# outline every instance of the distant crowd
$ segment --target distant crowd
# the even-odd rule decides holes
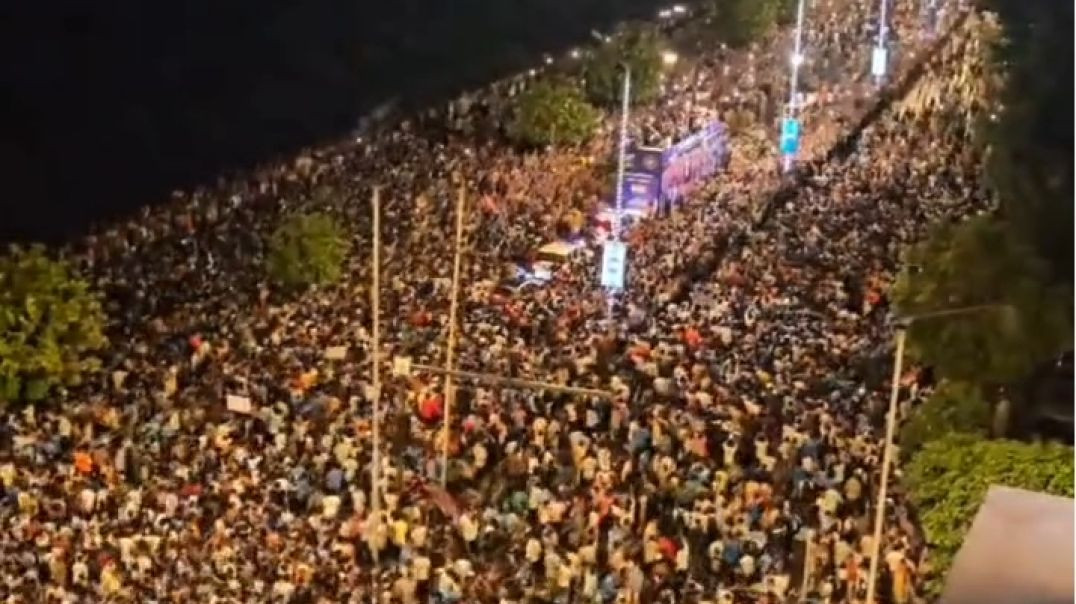
[[[512,91],[497,85],[450,112],[415,117],[383,133],[323,148],[177,198],[62,251],[107,295],[111,340],[101,371],[53,401],[4,415],[0,435],[0,593],[8,602],[607,603],[864,602],[886,400],[887,296],[901,250],[930,224],[987,208],[968,134],[974,115],[952,110],[944,94],[913,107],[885,111],[860,135],[849,155],[826,162],[823,156],[874,103],[868,68],[873,16],[853,0],[812,2],[805,43],[802,171],[810,176],[759,220],[762,205],[783,185],[773,137],[787,96],[790,32],[782,31],[743,52],[715,47],[667,85],[663,98],[634,117],[636,138],[663,144],[731,111],[752,111],[752,127],[733,133],[730,168],[668,215],[643,218],[629,229],[629,286],[621,293],[604,292],[596,283],[602,231],[595,217],[613,188],[594,167],[615,152],[615,114],[594,143],[580,148],[518,153],[497,137]],[[383,369],[379,507],[371,501],[370,190],[382,185],[381,353],[439,366],[445,359],[457,185],[469,191],[458,360],[459,368],[605,390],[608,398],[460,384],[451,413],[448,468],[441,467],[444,382],[438,375],[391,376]],[[342,282],[294,296],[279,291],[264,277],[265,237],[290,211],[326,211],[346,224],[355,250]],[[911,509],[895,484],[886,525],[879,595],[884,602],[914,602],[929,559]],[[975,30],[958,27],[932,58],[917,10],[900,3],[890,25],[897,45],[891,79],[898,82],[913,64],[930,59],[924,77],[942,90],[955,85]],[[546,283],[517,291],[498,287],[542,244],[569,235],[589,242]],[[912,372],[903,383],[907,405],[930,393],[929,378]],[[251,400],[248,414],[224,408],[228,395]]]

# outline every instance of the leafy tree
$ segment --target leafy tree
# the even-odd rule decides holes
[[[788,25],[795,23],[797,16],[798,4],[798,0],[774,0],[777,6],[776,11],[776,23],[781,26]]]
[[[620,32],[609,42],[596,49],[585,67],[586,90],[588,98],[596,104],[609,107],[618,107],[622,101],[623,79],[623,66],[628,66],[631,71],[630,101],[634,103],[646,103],[656,98],[660,91],[662,75],[662,54],[663,40],[659,32],[651,28],[641,27]]]
[[[1004,36],[1003,42],[994,45],[994,62],[1006,76],[999,94],[992,101],[990,114],[996,119],[984,122],[981,135],[989,145],[986,176],[1001,200],[1001,213],[1033,246],[1048,264],[1050,281],[1072,284],[1073,274],[1073,163],[1073,90],[1070,84],[1074,71],[1071,43],[1073,36],[1073,2],[1029,2],[1018,0],[988,0],[988,4],[1000,15]]]
[[[929,591],[937,594],[947,571],[991,485],[999,485],[1069,497],[1073,497],[1073,448],[1054,444],[1029,444],[1005,440],[985,440],[974,435],[952,434],[928,443],[912,458],[905,470],[904,479],[912,503],[917,507],[926,538],[931,547],[934,573],[927,586]]]
[[[894,288],[894,300],[899,314],[906,315],[977,305],[1005,305],[976,312],[915,321],[909,331],[909,353],[923,364],[934,366],[944,378],[982,385],[1005,385],[1029,375],[1037,364],[1071,347],[1071,294],[1063,289],[1044,285],[1046,268],[1030,247],[1011,235],[1006,224],[989,216],[980,216],[959,224],[943,224],[936,227],[925,241],[911,247],[904,258],[906,266]]]
[[[600,112],[588,103],[577,88],[565,82],[540,81],[523,93],[517,101],[514,117],[509,127],[510,136],[519,143],[535,146],[554,145],[558,143],[579,144],[587,141],[595,132],[599,124]]]
[[[7,402],[42,400],[55,386],[79,384],[83,373],[99,366],[99,360],[89,355],[108,344],[103,332],[105,316],[99,295],[91,291],[87,282],[73,274],[66,263],[49,258],[41,246],[28,248],[11,247],[7,253],[0,256],[0,378],[0,405]]]
[[[341,276],[344,262],[349,251],[350,243],[339,224],[328,214],[318,213],[292,215],[284,220],[270,238],[267,260],[267,271],[271,278],[289,288],[299,288],[311,285],[331,283]]]
[[[781,20],[794,21],[796,8],[795,3],[787,0],[711,0],[708,8],[718,37],[728,45],[735,48],[745,46],[762,38]]]
[[[900,449],[902,456],[908,457],[917,452],[923,445],[952,433],[966,433],[986,436],[990,422],[990,407],[977,386],[962,382],[944,381],[924,403],[915,409],[906,423],[901,427],[900,438]]]

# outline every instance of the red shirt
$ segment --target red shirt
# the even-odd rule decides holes
[[[442,408],[442,402],[440,396],[435,396],[426,399],[422,403],[419,412],[420,416],[424,421],[431,422],[441,419],[443,413]]]
[[[675,559],[679,549],[679,546],[671,539],[667,537],[662,537],[659,541],[659,549],[666,558],[671,561]]]

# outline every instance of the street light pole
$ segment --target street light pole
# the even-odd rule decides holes
[[[380,272],[380,186],[374,186],[371,202],[373,215],[372,219],[373,227],[371,264],[372,268],[371,298],[372,320],[372,328],[371,339],[372,347],[371,378],[373,394],[372,407],[372,432],[371,509],[376,519],[380,509],[381,489],[380,476],[381,472],[380,449],[380,425],[381,421],[380,404],[381,389],[379,360],[380,352],[379,276]]]
[[[900,383],[907,329],[907,325],[899,325],[897,329],[895,358],[891,384],[890,400],[888,411],[880,483],[875,509],[875,519],[866,603],[873,604],[880,552],[880,545],[886,510],[886,500],[892,453],[892,443],[895,431],[897,404],[899,397]]]
[[[789,100],[789,107],[790,115],[794,115],[798,107],[797,103],[798,85],[798,74],[800,65],[802,62],[802,37],[806,0],[798,0],[797,9],[797,16],[796,27],[794,37],[794,51],[791,60],[791,70]]]
[[[895,322],[897,328],[890,398],[886,423],[885,437],[880,482],[877,495],[867,590],[866,604],[874,604],[883,529],[887,504],[888,481],[893,457],[893,443],[897,421],[897,412],[900,384],[907,331],[915,321],[969,314],[986,310],[1013,309],[1009,304],[982,304],[920,313],[897,318]]]
[[[886,49],[886,45],[888,30],[888,0],[881,0],[878,23],[878,30],[876,44],[874,51],[875,55],[881,58],[882,62],[887,62]],[[876,84],[880,86],[884,79],[884,65],[882,65],[880,71],[874,69],[875,58],[872,56],[872,71],[875,71]]]
[[[630,67],[625,64],[624,68],[622,102],[622,113],[621,117],[617,175],[615,201],[616,199],[615,223],[613,227],[613,234],[616,241],[621,241],[621,230],[623,219],[623,193],[625,169],[630,102]]]
[[[375,568],[379,565],[379,542],[382,520],[380,512],[382,488],[381,482],[380,427],[381,420],[380,405],[381,388],[380,381],[380,315],[379,310],[380,286],[380,186],[375,186],[372,193],[372,250],[371,259],[372,271],[370,296],[372,316],[371,348],[372,352],[371,365],[372,439],[370,517],[366,525],[366,542],[373,557]],[[371,577],[375,590],[379,589],[377,571]]]
[[[806,0],[798,0],[796,26],[794,36],[794,50],[790,60],[791,64],[790,86],[787,110],[787,119],[797,118],[798,112],[798,82],[799,68],[803,61],[802,50],[802,37]],[[786,172],[791,169],[793,160],[792,154],[786,154],[783,159],[783,167]]]
[[[463,216],[465,201],[465,191],[461,178],[456,210],[456,229],[455,248],[451,294],[448,337],[445,368],[446,375],[442,435],[442,454],[441,483],[442,487],[447,487],[447,476],[449,445],[451,430],[450,424],[452,408],[455,396],[453,381],[454,360],[457,335],[457,319],[461,265],[461,261],[463,230]]]

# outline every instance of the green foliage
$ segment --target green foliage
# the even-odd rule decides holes
[[[782,26],[794,24],[797,18],[798,0],[775,0],[777,6],[776,11],[776,20],[777,24]]]
[[[990,108],[997,120],[984,122],[979,134],[989,145],[986,174],[991,186],[1000,198],[1003,214],[1047,262],[1050,281],[1071,284],[1074,272],[1072,251],[1073,245],[1073,89],[1069,81],[1073,72],[1073,2],[1026,2],[1018,0],[988,0],[988,5],[999,13],[1005,40],[994,46],[993,61],[1005,74],[1005,81]]]
[[[88,355],[108,344],[103,331],[105,316],[99,296],[91,290],[87,282],[74,275],[65,262],[50,259],[41,246],[35,246],[28,249],[13,247],[5,254],[0,256],[0,381],[0,405],[6,402],[42,400],[55,386],[79,384],[83,373],[99,366],[99,360]]]
[[[918,509],[921,522],[934,559],[935,574],[927,588],[937,594],[948,568],[983,501],[989,485],[999,485],[1069,497],[1073,497],[1073,448],[1054,444],[1030,444],[1004,440],[985,440],[974,435],[952,434],[926,444],[912,459],[905,470],[904,481],[912,502]]]
[[[924,403],[915,409],[911,416],[901,429],[899,442],[901,454],[907,457],[917,452],[924,444],[952,433],[966,433],[986,436],[991,420],[990,405],[984,400],[980,388],[972,384],[945,381],[941,384]]]
[[[513,120],[508,131],[515,141],[528,145],[537,146],[554,145],[558,143],[579,144],[586,142],[595,132],[599,124],[600,112],[588,103],[577,88],[565,82],[539,81],[518,98]]]
[[[909,331],[909,352],[918,361],[935,367],[944,378],[982,385],[1001,385],[1011,383],[1030,374],[1037,364],[1053,357],[1071,346],[1072,293],[1061,288],[1044,285],[1046,269],[1030,247],[1011,235],[1006,224],[988,216],[980,216],[959,224],[943,224],[936,227],[926,240],[910,248],[905,257],[906,267],[894,287],[893,296],[899,315],[909,315],[970,306],[997,304],[1003,307],[916,321]]]
[[[637,28],[618,33],[613,40],[596,49],[585,67],[586,91],[588,98],[594,103],[609,107],[619,107],[622,101],[623,79],[623,66],[627,65],[631,71],[630,102],[635,103],[646,103],[656,98],[660,91],[663,65],[662,60],[663,39],[657,31],[649,28]]]
[[[344,262],[349,251],[350,242],[340,225],[329,215],[321,213],[295,214],[285,219],[272,235],[270,239],[266,266],[269,276],[274,280],[289,288],[298,288],[336,281],[341,276]]]
[[[794,22],[796,4],[787,0],[712,0],[708,6],[717,35],[724,42],[734,48],[745,46],[762,38],[780,21]]]

